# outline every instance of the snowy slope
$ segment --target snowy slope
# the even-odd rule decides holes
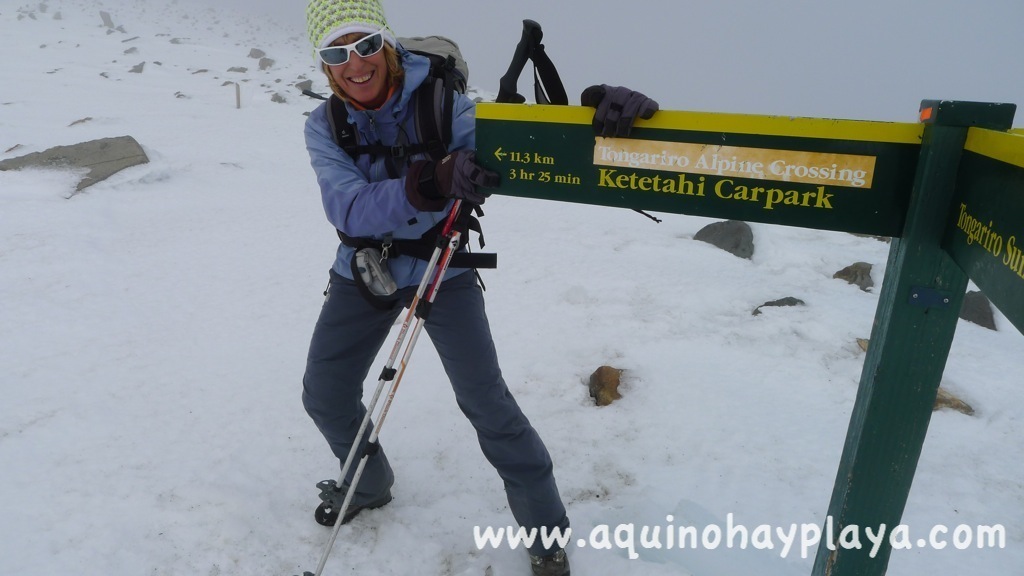
[[[0,160],[94,138],[131,134],[152,160],[72,196],[77,176],[65,171],[0,172],[0,574],[134,575],[297,574],[314,568],[329,532],[312,521],[316,481],[337,475],[337,466],[299,401],[305,354],[335,248],[334,232],[326,222],[301,137],[303,114],[316,106],[291,86],[307,76],[324,93],[300,30],[225,11],[127,1],[20,3],[0,0],[0,53],[5,54],[0,85]],[[820,524],[824,519],[864,357],[855,340],[869,336],[877,298],[831,276],[854,261],[872,262],[880,286],[889,245],[855,236],[754,224],[756,254],[747,262],[691,238],[711,220],[665,214],[659,226],[629,211],[494,196],[487,203],[487,247],[501,253],[499,269],[485,273],[489,314],[507,382],[554,454],[558,482],[579,537],[600,525],[725,525],[729,515],[746,526]],[[428,340],[423,339],[381,437],[398,476],[393,504],[362,516],[341,531],[327,574],[527,575],[522,550],[476,548],[472,527],[511,523],[499,480],[480,454],[473,431],[459,412]],[[1005,525],[1006,549],[894,551],[891,574],[1007,574],[1024,566],[1024,448],[1018,440],[1024,399],[1018,387],[1024,338],[998,313],[999,332],[960,322],[943,385],[976,407],[974,418],[947,411],[935,413],[904,520],[915,531],[941,525]],[[775,550],[639,550],[571,548],[574,573],[596,575],[808,574],[812,560],[776,542]],[[623,399],[606,408],[593,408],[584,380],[601,363],[627,369]],[[788,295],[808,304],[750,315],[756,306]],[[262,72],[250,49],[260,48],[276,63]],[[98,11],[106,9],[123,32],[104,28]],[[242,108],[235,107],[235,86],[241,85]]]

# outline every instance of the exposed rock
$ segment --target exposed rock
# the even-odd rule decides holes
[[[100,11],[100,16],[102,20],[104,26],[109,29],[113,29],[115,26],[109,13],[104,11]]]
[[[262,50],[254,48],[250,50],[249,57],[255,59],[259,59],[265,57],[266,53]]]
[[[133,67],[129,70],[129,73],[142,73],[145,65],[145,61]]]
[[[258,66],[261,71],[267,70],[274,66],[275,62],[273,59],[268,58],[264,57],[265,58],[260,58]]]
[[[867,352],[869,344],[869,339],[859,338],[857,338],[856,341],[858,345],[862,350],[862,351]]]
[[[887,243],[891,243],[891,237],[885,236],[871,235],[867,234],[851,233],[855,236],[866,238],[872,238],[879,241]]]
[[[622,397],[618,390],[621,380],[622,370],[605,365],[598,368],[590,377],[588,386],[589,388],[590,396],[594,398],[597,406],[605,406],[609,405],[614,401]]]
[[[752,231],[748,224],[740,221],[731,220],[713,223],[703,228],[694,236],[695,240],[706,242],[742,258],[750,259],[754,251],[753,236]]]
[[[275,103],[286,103],[287,101],[285,97],[279,93],[274,93],[271,98],[271,101]]]
[[[103,180],[117,172],[129,167],[150,162],[148,158],[136,140],[128,135],[120,137],[101,139],[68,146],[60,146],[8,160],[0,161],[0,170],[13,170],[29,167],[49,167],[62,168],[71,167],[86,168],[90,170],[77,185],[76,192]]]
[[[248,71],[248,67],[230,67],[227,72],[245,73]]]
[[[858,286],[863,291],[867,292],[875,285],[871,277],[872,265],[864,262],[857,262],[833,274],[833,278],[845,280],[849,283]]]
[[[74,126],[80,124],[86,123],[93,120],[93,118],[91,117],[86,117],[76,120],[69,124],[69,127]]]
[[[298,82],[294,85],[300,92],[308,90],[311,90],[313,84],[312,80],[305,80]]]
[[[15,144],[15,145],[11,147],[4,151],[5,154],[12,152],[19,149],[23,147],[21,144]]]
[[[996,330],[994,315],[992,309],[990,302],[986,296],[980,292],[976,291],[968,291],[965,296],[961,310],[959,314],[960,318],[992,330]]]
[[[801,306],[805,305],[805,302],[797,298],[791,297],[786,297],[781,299],[767,302],[755,309],[752,313],[752,315],[756,316],[761,314],[761,308],[766,307],[780,307]]]
[[[944,389],[940,387],[938,390],[933,410],[934,411],[944,408],[952,409],[968,416],[974,415],[974,409],[968,404]]]

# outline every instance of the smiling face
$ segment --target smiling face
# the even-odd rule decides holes
[[[370,56],[363,57],[354,51],[350,51],[349,58],[344,64],[333,66],[325,65],[327,73],[349,99],[368,109],[377,109],[387,100],[390,85],[385,48]],[[356,33],[346,35],[333,42],[332,46],[351,44],[367,34]]]

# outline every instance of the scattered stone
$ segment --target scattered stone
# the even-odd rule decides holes
[[[187,39],[186,39],[175,37],[170,40],[171,45],[172,44],[179,45],[185,43]]]
[[[109,29],[113,29],[115,26],[109,13],[104,11],[100,11],[100,16],[102,20],[104,26]]]
[[[175,93],[175,97],[178,99],[189,99],[190,97],[179,91]]]
[[[731,220],[713,223],[703,228],[694,236],[695,240],[706,242],[744,259],[750,259],[754,251],[753,237],[752,230],[746,222]]]
[[[91,117],[86,117],[72,122],[69,126],[69,127],[88,122],[93,120],[93,118]]]
[[[857,338],[856,341],[858,345],[862,350],[862,351],[867,352],[869,344],[869,339]]]
[[[857,262],[833,274],[833,278],[845,280],[849,283],[858,286],[863,291],[867,292],[875,285],[871,277],[872,265],[864,262]]]
[[[975,412],[972,406],[961,400],[951,393],[940,387],[937,392],[936,400],[933,406],[933,412],[944,408],[948,408],[959,412],[968,416],[973,416]]]
[[[125,43],[133,41],[138,39],[140,37],[138,36],[134,36],[134,37],[123,40],[122,39],[122,43]]]
[[[129,70],[129,73],[142,73],[145,65],[145,61],[133,67]]]
[[[53,18],[55,20],[61,20],[63,19],[62,14],[60,11],[54,13]]]
[[[28,167],[59,168],[75,167],[90,169],[77,186],[76,193],[126,168],[150,162],[148,157],[135,139],[129,136],[118,137],[101,139],[68,146],[60,146],[8,160],[0,161],[0,170],[14,170]]]
[[[138,52],[138,48],[136,47],[130,47],[132,48],[127,49],[122,53],[126,55],[134,54]]]
[[[274,93],[271,98],[271,101],[275,103],[286,103],[287,101],[285,97],[279,93]]]
[[[210,71],[207,69],[200,69],[192,72],[193,75],[198,74],[207,73]]]
[[[274,66],[275,62],[273,59],[268,58],[264,57],[265,58],[260,58],[259,63],[259,69],[262,71],[266,70]]]
[[[15,145],[11,147],[4,151],[4,154],[10,153],[23,147],[21,144],[15,144]]]
[[[311,90],[313,84],[312,80],[305,80],[298,82],[294,85],[300,92],[302,91]]]
[[[766,307],[780,307],[801,306],[805,305],[805,302],[795,297],[786,297],[781,299],[767,302],[755,309],[752,313],[752,315],[756,316],[761,314],[761,308]]]
[[[232,67],[227,70],[229,72],[242,73],[246,73],[249,69],[246,67]]]
[[[962,307],[959,316],[960,318],[991,330],[997,330],[991,304],[987,297],[979,291],[968,291],[965,295]]]
[[[262,50],[254,48],[250,50],[248,57],[255,59],[259,59],[265,57],[266,53]]]
[[[621,375],[623,370],[614,368],[606,365],[598,368],[590,377],[588,385],[590,396],[594,398],[597,406],[606,406],[621,398],[618,388],[621,382]]]
[[[866,238],[872,238],[879,241],[887,243],[891,243],[891,237],[875,235],[852,233],[855,236]]]

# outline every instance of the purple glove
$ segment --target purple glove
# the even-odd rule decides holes
[[[621,86],[610,86],[602,84],[588,87],[581,95],[581,105],[595,107],[596,111],[593,120],[593,128],[597,135],[607,137],[628,137],[636,118],[650,119],[659,108],[658,103],[642,94]]]
[[[438,162],[430,161],[418,161],[412,164],[406,176],[406,194],[412,205],[422,210],[436,211],[443,208],[449,198],[461,199],[476,205],[483,204],[490,193],[483,189],[497,187],[500,180],[498,174],[482,167],[476,163],[474,151],[462,150],[451,153]]]

